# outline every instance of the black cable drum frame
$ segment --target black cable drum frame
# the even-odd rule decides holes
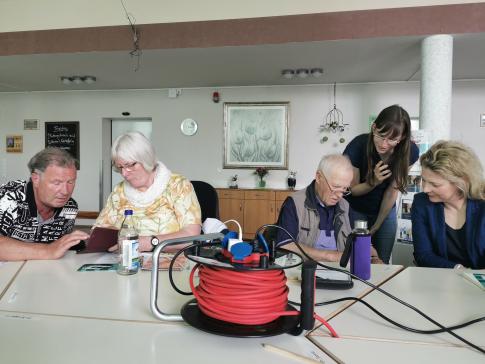
[[[200,330],[210,333],[224,336],[235,337],[265,337],[278,335],[286,333],[292,333],[297,335],[302,331],[298,329],[300,321],[300,316],[281,316],[274,320],[268,323],[259,325],[247,325],[228,322],[220,320],[210,317],[203,313],[199,307],[197,300],[194,298],[188,302],[182,307],[181,312],[182,318],[190,325]],[[196,263],[220,269],[225,269],[242,272],[247,271],[249,275],[254,271],[282,270],[299,266],[303,261],[302,257],[298,254],[281,248],[276,249],[275,257],[270,260],[267,267],[263,268],[256,264],[231,263],[222,253],[222,244],[208,244],[206,245],[195,245],[184,251],[185,256],[190,260]],[[288,304],[286,308],[287,311],[297,311],[294,307]]]

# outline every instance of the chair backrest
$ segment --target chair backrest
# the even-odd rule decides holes
[[[202,222],[204,222],[206,218],[210,217],[219,219],[219,213],[218,196],[216,191],[212,185],[203,181],[191,181],[193,187],[196,194],[201,208]]]

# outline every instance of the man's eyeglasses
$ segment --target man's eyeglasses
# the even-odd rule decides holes
[[[341,194],[344,196],[350,195],[351,194],[351,190],[350,187],[333,187],[331,186],[323,173],[320,173],[328,187],[331,193],[335,195],[340,194]]]
[[[395,146],[400,142],[400,138],[392,139],[387,138],[375,132],[373,132],[374,138],[380,142],[383,143],[383,142],[387,142],[387,144],[391,146]]]
[[[135,168],[138,162],[134,161],[136,162],[128,163],[127,163],[123,165],[117,165],[113,163],[112,166],[113,168],[116,172],[121,173],[123,169],[124,170],[127,172],[132,172]]]

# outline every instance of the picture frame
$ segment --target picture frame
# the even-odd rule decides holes
[[[6,152],[9,153],[22,153],[23,151],[23,136],[21,135],[7,135],[6,138]]]
[[[289,102],[235,102],[233,103],[224,103],[224,156],[223,169],[266,167],[268,169],[288,169],[288,136],[289,114]]]
[[[401,218],[410,220],[411,218],[411,208],[413,200],[411,199],[405,199],[403,198],[401,202]]]
[[[39,120],[37,119],[24,119],[24,130],[38,130],[39,128]]]

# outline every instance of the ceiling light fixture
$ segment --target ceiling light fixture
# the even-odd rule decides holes
[[[307,69],[303,69],[303,68],[301,69],[297,69],[296,71],[296,75],[300,78],[304,78],[308,77],[309,73],[309,70]]]
[[[92,84],[96,82],[96,77],[92,76],[84,76],[84,82],[88,84]]]
[[[292,79],[294,77],[295,73],[295,71],[291,69],[283,69],[281,73],[284,78],[288,79]]]
[[[299,78],[304,79],[310,76],[317,78],[321,77],[324,73],[323,68],[316,67],[314,68],[309,68],[287,69],[283,69],[281,72],[281,76],[284,78],[288,79]]]
[[[340,133],[344,132],[346,127],[350,124],[344,123],[344,119],[343,114],[336,106],[336,82],[333,86],[334,99],[334,103],[333,107],[326,115],[324,121],[320,126],[320,131],[325,132],[330,132],[334,133],[338,132]],[[327,141],[328,137],[324,136],[320,142],[323,143]],[[340,138],[340,143],[346,142],[344,138]]]
[[[92,84],[96,82],[97,78],[94,76],[79,76],[75,75],[77,76],[62,76],[60,77],[60,81],[65,85],[69,85],[73,84],[73,83],[77,85],[86,84]]]
[[[72,81],[70,77],[62,76],[61,75],[60,79],[62,83],[66,85],[70,85],[72,82]]]
[[[323,69],[321,68],[312,68],[310,71],[310,73],[312,76],[317,78],[322,76],[323,74]]]

